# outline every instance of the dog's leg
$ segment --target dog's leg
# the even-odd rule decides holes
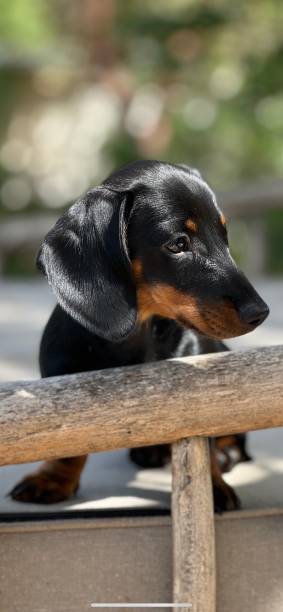
[[[210,447],[211,469],[212,482],[213,488],[214,504],[214,508],[215,512],[220,513],[225,511],[229,511],[236,510],[240,508],[240,501],[237,496],[232,487],[225,482],[222,476],[221,468],[218,461],[217,456],[217,451],[214,439],[210,439]]]
[[[234,491],[223,479],[221,469],[218,458],[218,452],[214,439],[210,439],[211,474],[212,480],[215,512],[222,513],[220,512],[235,510],[240,508],[240,502]],[[163,467],[171,460],[171,446],[166,444],[162,445],[157,445],[146,447],[135,448],[130,450],[129,454],[132,461],[143,468],[158,468]]]
[[[234,435],[230,435],[222,436],[215,438],[215,446],[217,450],[217,455],[218,461],[221,467],[221,472],[229,472],[233,467],[239,463],[244,462],[251,461],[252,457],[248,454],[246,446],[246,434],[236,434]]]
[[[72,496],[77,490],[79,485],[80,475],[86,462],[87,456],[76,457],[47,461],[40,465],[37,471],[23,478],[11,491],[10,495],[14,500],[23,502],[41,504],[50,504],[60,502],[65,500]]]
[[[151,445],[153,446],[134,448],[130,449],[129,454],[131,460],[140,467],[145,468],[159,468],[163,467],[170,462],[171,458],[171,449],[170,445],[166,444],[160,445]]]

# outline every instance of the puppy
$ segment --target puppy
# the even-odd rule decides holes
[[[229,250],[225,218],[218,206],[213,192],[197,171],[186,166],[152,161],[140,161],[127,166],[111,175],[101,186],[92,189],[63,215],[47,235],[38,255],[38,265],[54,291],[58,301],[44,332],[40,349],[40,369],[43,377],[142,363],[174,357],[226,350],[221,340],[250,332],[265,320],[269,312],[267,306],[234,262]],[[77,491],[81,472],[87,459],[83,456],[45,462],[38,471],[24,478],[11,492],[12,498],[19,501],[47,504],[65,500]],[[232,489],[223,481],[216,453],[216,443],[211,441],[212,476],[216,511],[231,510],[238,507],[238,500]],[[171,457],[168,445],[131,450],[131,458],[142,466],[162,465]]]

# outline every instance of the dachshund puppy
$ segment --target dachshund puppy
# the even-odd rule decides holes
[[[226,350],[221,340],[250,332],[265,320],[269,311],[266,305],[232,259],[229,251],[225,219],[218,206],[213,192],[197,171],[186,166],[152,161],[139,161],[114,173],[100,186],[92,189],[63,215],[47,235],[38,255],[38,264],[59,300],[44,332],[40,349],[40,365],[42,376],[46,377],[147,362],[174,357]],[[19,501],[47,504],[65,500],[77,490],[86,456],[45,462],[37,472],[26,477],[11,491],[12,498]],[[217,441],[211,441],[212,473],[216,510],[232,510],[238,506],[238,500],[232,489],[223,481],[217,455]],[[141,449],[133,449],[130,454],[135,462],[143,466],[163,465],[171,456],[168,444]]]

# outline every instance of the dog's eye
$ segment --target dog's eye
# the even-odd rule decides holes
[[[166,247],[169,251],[175,254],[183,252],[188,251],[189,247],[189,239],[185,234],[184,236],[180,236],[172,242],[168,243]]]

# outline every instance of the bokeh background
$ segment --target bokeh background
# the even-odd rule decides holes
[[[283,164],[283,4],[277,0],[265,0],[229,2],[225,0],[122,0],[10,0],[1,0],[0,43],[0,222],[0,262],[2,274],[12,276],[35,274],[34,253],[39,239],[59,213],[91,185],[98,183],[113,169],[134,159],[151,158],[187,163],[198,167],[213,187],[221,192],[252,184],[261,194],[261,186],[267,182],[271,190],[274,180],[281,178]],[[283,272],[283,217],[280,207],[267,204],[260,213],[256,207],[256,190],[253,200],[238,216],[233,209],[230,230],[234,254],[241,264],[253,271],[277,274]]]

